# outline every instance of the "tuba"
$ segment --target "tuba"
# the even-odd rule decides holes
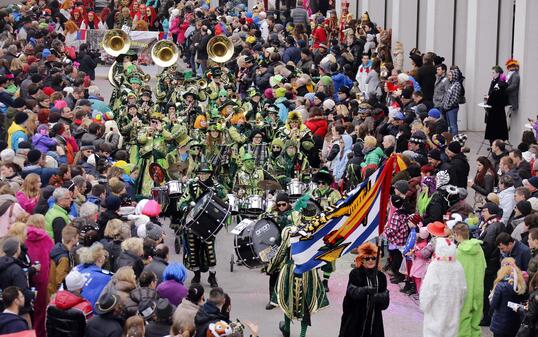
[[[131,41],[127,33],[120,29],[114,29],[112,30],[108,30],[104,35],[102,41],[103,47],[106,53],[110,55],[115,57],[125,53],[130,49]]]
[[[215,36],[211,38],[208,42],[207,46],[207,50],[208,56],[210,60],[216,63],[224,63],[230,60],[234,53],[234,47],[233,43],[231,39],[227,37],[219,35],[220,36]]]
[[[151,53],[152,59],[156,65],[160,66],[165,68],[174,65],[177,61],[179,57],[179,51],[175,43],[171,41],[165,40],[158,41],[152,48]]]

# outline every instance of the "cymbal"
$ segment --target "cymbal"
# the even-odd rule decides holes
[[[266,190],[281,190],[282,188],[282,187],[278,181],[274,180],[263,180],[258,183],[258,187],[261,189]]]

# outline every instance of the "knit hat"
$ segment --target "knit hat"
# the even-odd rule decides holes
[[[175,310],[175,307],[170,303],[168,299],[164,298],[159,298],[161,299],[158,299],[156,307],[155,312],[157,319],[161,321],[165,321],[169,320],[172,316]]]
[[[14,117],[14,123],[20,125],[24,123],[28,118],[29,117],[27,113],[23,112],[17,112]]]
[[[335,106],[335,102],[331,99],[326,99],[323,103],[323,109],[326,110],[332,110]]]
[[[393,184],[394,188],[394,189],[404,194],[408,192],[409,188],[409,185],[407,181],[403,180],[399,180]]]
[[[523,180],[523,184],[524,186],[527,185],[533,186],[533,187],[538,189],[538,177],[531,177],[531,178]]]
[[[79,290],[83,288],[87,280],[85,276],[77,270],[73,269],[65,278],[65,282],[67,290],[72,291],[74,291]]]
[[[121,199],[117,196],[113,195],[109,195],[105,200],[105,208],[110,211],[116,211],[120,208],[121,204]]]
[[[458,154],[461,153],[461,145],[460,143],[456,141],[452,141],[448,146],[448,150],[454,153],[454,154]]]
[[[288,194],[284,192],[280,192],[276,197],[276,202],[285,202],[289,203],[290,202]]]
[[[27,159],[28,163],[33,164],[35,164],[40,160],[41,156],[41,152],[38,150],[32,149],[34,150],[30,150],[27,155]]]
[[[6,256],[8,256],[13,257],[16,253],[20,246],[20,244],[18,240],[13,238],[10,238],[5,241],[2,247],[2,249]]]
[[[502,209],[496,204],[492,202],[486,202],[481,208],[480,206],[480,210],[487,209],[489,213],[493,215],[497,215],[501,216],[502,214]]]
[[[15,153],[13,149],[5,149],[0,152],[0,160],[5,163],[9,162],[13,162],[13,161],[15,157]]]
[[[162,228],[156,224],[150,223],[146,225],[146,237],[147,237],[155,241],[157,241],[162,238],[164,232]]]
[[[428,116],[436,119],[440,118],[441,114],[441,113],[437,108],[433,108],[429,110],[428,115]]]
[[[454,136],[453,136],[452,140],[458,142],[462,147],[465,146],[467,139],[468,138],[466,134],[465,134],[460,133]]]
[[[315,92],[315,97],[316,97],[321,101],[323,102],[326,98],[326,95],[322,92],[317,92],[316,94]]]
[[[531,205],[532,209],[534,212],[538,212],[538,198],[534,197],[532,197],[527,200]]]
[[[274,146],[279,146],[282,150],[284,147],[284,142],[283,140],[279,138],[275,138],[272,142],[271,144]]]
[[[428,157],[432,158],[432,159],[440,161],[441,159],[441,153],[439,149],[433,149],[428,152]]]
[[[530,202],[526,200],[522,200],[524,201],[519,201],[516,205],[516,207],[523,216],[529,215],[532,211],[532,206]]]

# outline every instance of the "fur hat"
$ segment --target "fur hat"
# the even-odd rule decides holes
[[[370,242],[366,242],[364,243],[358,247],[358,255],[355,260],[355,263],[356,267],[361,267],[363,258],[369,256],[376,256],[377,258],[378,247],[374,244]]]
[[[291,111],[290,113],[289,111],[288,117],[287,119],[288,123],[292,121],[296,121],[297,122],[302,123],[302,119],[301,115],[299,111]]]

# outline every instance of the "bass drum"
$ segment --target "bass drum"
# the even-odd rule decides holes
[[[191,230],[196,235],[206,242],[217,235],[217,234],[223,226],[230,212],[230,206],[222,200],[216,196],[215,192],[209,191],[201,195],[197,200],[194,206],[187,214],[185,220],[185,227]]]
[[[277,225],[271,218],[265,218],[253,223],[244,228],[240,234],[235,236],[234,241],[235,251],[238,258],[243,264],[249,268],[256,268],[268,263],[274,255],[280,244],[281,239],[279,227]]]

